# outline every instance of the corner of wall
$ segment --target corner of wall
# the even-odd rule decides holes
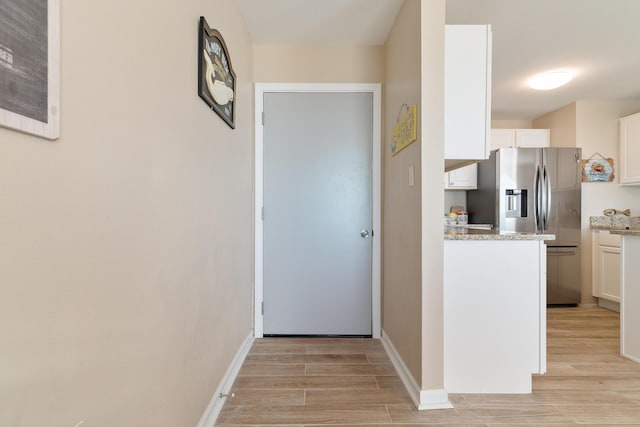
[[[429,410],[454,408],[449,399],[448,392],[444,389],[421,389],[417,382],[403,361],[402,358],[395,348],[392,342],[383,329],[381,341],[392,363],[406,390],[410,396],[418,410]]]

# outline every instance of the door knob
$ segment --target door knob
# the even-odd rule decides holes
[[[362,238],[366,238],[370,235],[369,234],[368,230],[362,230],[360,233],[360,234]]]

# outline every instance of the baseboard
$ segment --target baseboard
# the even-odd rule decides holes
[[[453,407],[448,398],[448,393],[445,389],[423,390],[420,388],[384,330],[382,332],[381,341],[390,359],[406,389],[418,410],[448,409]]]
[[[595,303],[580,303],[579,302],[578,307],[585,308],[593,308],[598,307],[598,304],[594,302]]]
[[[599,298],[598,301],[598,306],[615,312],[620,313],[620,303],[618,302],[611,301],[603,298]]]
[[[253,329],[241,345],[239,349],[224,375],[221,381],[199,421],[196,427],[214,427],[217,419],[223,407],[227,394],[231,388],[250,349],[254,340],[254,333]]]
[[[622,356],[628,359],[634,361],[632,362],[640,363],[640,359],[632,356],[621,353]]]

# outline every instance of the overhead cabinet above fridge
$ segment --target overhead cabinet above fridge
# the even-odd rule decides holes
[[[446,25],[445,30],[445,103],[444,107],[445,115],[444,137],[445,171],[449,171],[473,162],[489,158],[491,123],[491,73],[492,37],[490,25]]]
[[[493,150],[501,148],[542,148],[550,146],[550,129],[492,129],[491,134],[490,149]]]

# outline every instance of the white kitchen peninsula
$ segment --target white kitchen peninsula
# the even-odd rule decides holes
[[[546,370],[546,248],[543,240],[553,240],[555,236],[526,233],[504,232],[489,230],[451,229],[445,228],[444,257],[444,377],[445,389],[450,393],[532,393],[532,374],[543,374]]]
[[[611,234],[621,234],[621,295],[620,299],[621,307],[620,327],[621,343],[621,354],[626,357],[636,362],[640,363],[640,250],[640,229],[632,229],[628,230],[610,230]]]

